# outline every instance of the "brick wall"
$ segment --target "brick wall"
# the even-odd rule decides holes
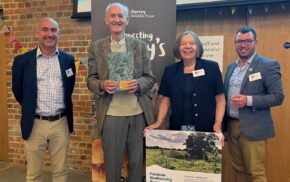
[[[75,56],[76,60],[81,60],[87,57],[87,51],[89,43],[91,39],[91,25],[90,20],[71,19],[72,11],[72,0],[1,0],[0,7],[2,6],[5,20],[5,25],[9,26],[23,47],[30,50],[37,46],[37,39],[34,33],[35,25],[41,17],[49,16],[55,18],[59,23],[61,31],[59,44],[59,48]],[[70,170],[74,171],[90,173],[91,167],[91,121],[92,115],[91,104],[92,96],[86,86],[87,69],[81,64],[77,76],[75,88],[73,96],[74,110],[74,133],[71,137],[71,143],[69,153],[69,166]],[[11,90],[11,68],[13,59],[19,52],[15,52],[12,44],[6,44],[5,53],[5,57],[7,80],[7,85],[8,91],[7,96],[8,118],[9,161],[14,164],[21,165],[25,165],[24,143],[21,137],[19,122],[20,116],[20,106],[15,100]],[[46,154],[46,166],[49,166],[49,156]]]

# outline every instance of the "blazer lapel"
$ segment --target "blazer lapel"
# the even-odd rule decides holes
[[[101,68],[102,68],[101,71],[103,73],[99,73],[100,79],[109,79],[108,56],[111,52],[110,41],[111,43],[110,38],[110,36],[107,36],[104,40],[103,45],[102,43],[102,47],[97,47],[97,49],[100,49],[100,58],[97,58],[101,61],[98,66]]]
[[[59,52],[59,56],[58,54],[60,68],[62,77],[64,91],[64,95],[65,95],[67,87],[66,86],[66,69],[68,69],[68,67],[66,65],[65,57],[63,53],[60,51]]]
[[[134,43],[134,40],[133,42],[131,38],[130,40],[130,38],[126,36],[125,39],[126,41],[127,51],[134,51],[132,52],[135,58],[136,53],[136,49],[135,51],[136,47]]]
[[[205,69],[204,68],[203,61],[199,58],[197,58],[196,61],[195,70]],[[196,87],[198,83],[200,76],[199,77],[195,77],[193,80],[193,89],[195,90]]]
[[[136,47],[133,41],[129,37],[125,36],[126,44],[127,47],[126,48],[128,53],[130,51],[132,53],[134,64],[134,78],[137,78],[141,76],[139,75],[138,74],[138,73],[142,73],[143,74],[141,70],[140,70],[142,67],[142,62],[139,60],[143,60],[136,57]]]
[[[103,55],[106,61],[107,61],[107,56],[110,52],[111,53],[110,41],[110,37],[109,36],[104,39],[103,48],[102,46],[101,52]]]
[[[256,54],[251,63],[246,73],[242,82],[241,89],[241,94],[243,90],[245,86],[245,85],[248,81],[248,78],[250,74],[252,74],[255,69],[256,65],[257,65],[259,57],[260,56]]]
[[[228,86],[229,84],[230,78],[234,70],[237,65],[235,62],[231,64],[230,64],[227,70],[225,77],[225,83],[224,81],[225,86],[225,90],[228,90]]]
[[[178,82],[177,84],[180,88],[182,91],[183,93],[184,91],[184,85],[185,87],[184,78],[183,61],[181,61],[177,64],[176,73],[173,74],[176,74],[176,79],[177,77],[176,81]]]
[[[184,69],[183,71],[184,66],[183,61],[180,61],[180,64],[178,64],[177,69],[177,74],[176,72],[177,79],[179,83],[179,85],[182,91],[184,92],[185,80],[184,75],[185,77],[184,73]],[[201,59],[197,59],[196,61],[195,70],[203,69],[204,67],[203,68],[203,63]],[[193,88],[195,89],[198,83],[199,77],[195,77],[193,80]]]
[[[31,79],[32,84],[33,83],[32,85],[35,85],[35,88],[34,88],[36,95],[37,93],[37,59],[36,57],[37,53],[37,49],[34,49],[34,51],[32,51],[31,58],[28,60],[32,60],[30,61],[31,67],[30,67],[31,69],[30,71],[32,75]]]

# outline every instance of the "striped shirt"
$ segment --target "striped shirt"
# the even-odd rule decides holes
[[[47,116],[56,115],[62,112],[65,108],[64,101],[64,96],[63,85],[60,67],[58,55],[60,54],[57,48],[54,54],[50,56],[45,56],[41,51],[39,47],[37,50],[37,101],[36,114]]]

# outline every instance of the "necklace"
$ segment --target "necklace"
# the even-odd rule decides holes
[[[184,64],[184,68],[187,69],[193,69],[195,66],[195,62],[194,64],[190,66],[185,66]]]
[[[193,65],[189,66],[184,66],[184,73],[190,73],[194,70],[195,64],[195,62]]]

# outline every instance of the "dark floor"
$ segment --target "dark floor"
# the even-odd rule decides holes
[[[25,180],[26,168],[22,167],[13,166],[6,162],[0,161],[0,182],[25,182]],[[87,174],[83,174],[79,173],[69,172],[68,181],[69,182],[91,182],[91,175]],[[52,180],[51,176],[51,172],[47,171],[44,171],[43,176],[43,182],[51,182]]]

